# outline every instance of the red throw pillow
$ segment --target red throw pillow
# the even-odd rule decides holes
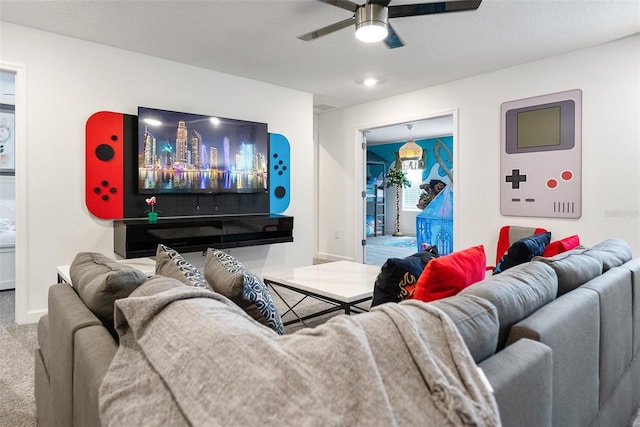
[[[544,250],[542,256],[545,257],[551,257],[556,255],[567,251],[572,249],[576,247],[580,244],[580,240],[578,235],[573,235],[563,239],[552,242],[547,245]]]
[[[414,294],[414,299],[427,302],[454,295],[471,284],[484,280],[486,271],[486,257],[483,245],[478,245],[433,259],[429,262],[417,282]]]

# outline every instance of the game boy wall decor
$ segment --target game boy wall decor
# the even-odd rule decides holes
[[[568,91],[507,102],[501,104],[501,176],[500,193],[501,213],[506,216],[546,217],[561,218],[581,218],[582,146],[581,131],[582,91],[577,89]]]

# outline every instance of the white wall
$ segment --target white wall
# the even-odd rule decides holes
[[[2,44],[0,64],[14,64],[23,69],[26,94],[17,93],[17,103],[24,99],[26,132],[19,136],[26,167],[17,170],[18,189],[26,189],[17,195],[18,217],[24,220],[18,224],[19,236],[16,300],[16,318],[19,323],[32,322],[47,310],[47,288],[56,281],[56,265],[70,264],[78,251],[94,251],[114,256],[112,222],[94,218],[84,204],[85,122],[92,113],[103,110],[135,114],[139,105],[157,108],[268,122],[270,132],[285,134],[291,143],[291,205],[285,213],[295,217],[294,243],[235,249],[231,253],[259,275],[263,270],[311,263],[314,253],[314,227],[307,219],[312,218],[314,201],[312,171],[316,162],[314,156],[312,94],[305,93],[104,46],[9,24],[3,22],[0,29]],[[201,254],[191,254],[188,259],[197,264],[202,262]],[[160,196],[158,206],[160,210],[163,202]]]
[[[606,238],[621,238],[628,242],[636,255],[640,254],[640,69],[640,35],[607,44],[378,101],[318,115],[319,171],[319,205],[318,248],[319,256],[334,259],[360,259],[362,251],[356,244],[362,238],[361,227],[353,225],[363,217],[360,202],[362,157],[358,147],[357,130],[394,123],[399,123],[452,111],[454,115],[454,165],[455,213],[454,248],[459,249],[483,243],[490,263],[494,256],[498,230],[503,225],[533,225],[548,228],[556,239],[578,233],[585,245],[593,245]],[[539,218],[503,217],[499,210],[500,157],[500,106],[503,102],[577,88],[583,91],[583,216],[577,220]]]

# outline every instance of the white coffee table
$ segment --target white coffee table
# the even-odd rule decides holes
[[[285,304],[288,309],[283,315],[291,311],[298,319],[285,324],[301,321],[304,325],[305,320],[339,310],[344,310],[345,314],[350,314],[352,309],[359,311],[366,311],[355,305],[372,299],[375,280],[381,267],[346,261],[333,262],[263,273],[263,280]],[[329,309],[301,317],[295,312],[294,308],[307,297],[314,298],[335,305]],[[301,300],[291,306],[278,292],[277,287],[283,287],[304,295]]]

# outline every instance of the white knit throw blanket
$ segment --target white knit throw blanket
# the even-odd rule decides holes
[[[382,305],[370,312],[353,316],[336,316],[321,326],[281,337],[254,321],[227,299],[206,290],[183,286],[151,296],[117,300],[115,316],[120,345],[101,387],[99,400],[101,421],[106,426],[179,426],[183,425],[206,426],[411,426],[422,425],[445,426],[499,426],[500,422],[495,400],[480,378],[475,365],[455,327],[445,314],[427,304],[416,302]]]

